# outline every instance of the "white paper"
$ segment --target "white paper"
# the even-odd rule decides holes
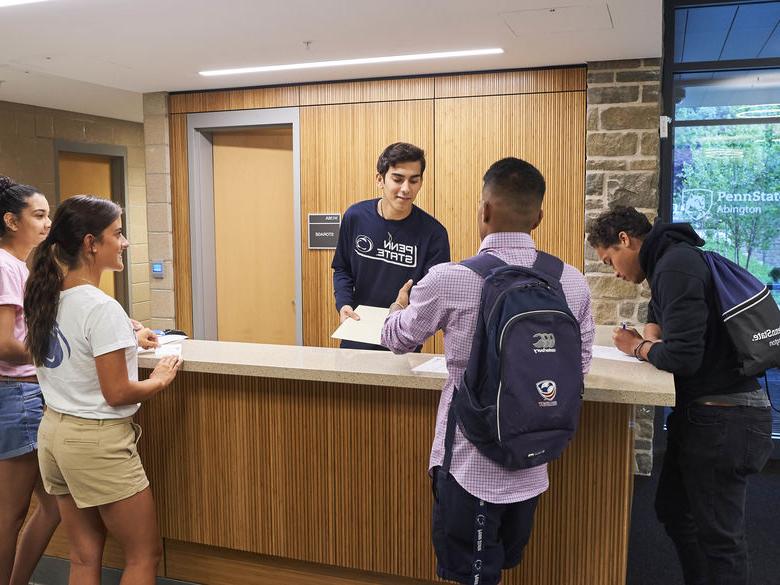
[[[333,338],[377,345],[380,345],[381,332],[385,320],[389,312],[389,308],[376,307],[360,305],[354,310],[360,317],[360,321],[350,318],[346,319],[335,331],[331,337]]]
[[[156,358],[160,358],[171,355],[181,357],[182,353],[182,347],[180,343],[176,344],[172,344],[162,345],[154,349],[154,354]]]
[[[434,373],[447,374],[446,361],[445,357],[434,357],[413,368],[412,371],[418,373]]]
[[[618,361],[623,361],[635,363],[639,361],[632,356],[627,355],[613,346],[608,346],[594,345],[592,349],[592,356],[595,358],[608,359]]]
[[[160,346],[163,346],[170,343],[181,342],[188,337],[185,335],[160,335],[157,340]],[[144,349],[139,346],[138,349],[138,353],[150,353],[154,351],[157,358],[156,349],[160,348],[154,348]]]

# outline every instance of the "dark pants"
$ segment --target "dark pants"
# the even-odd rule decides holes
[[[771,411],[767,408],[692,405],[674,410],[667,420],[667,448],[656,497],[656,513],[674,543],[681,563],[686,585],[748,585],[748,561],[744,522],[747,478],[764,467],[773,448],[771,437]]]
[[[531,535],[538,496],[525,501],[507,504],[494,504],[483,501],[469,493],[459,485],[452,475],[443,473],[437,466],[432,475],[434,497],[432,529],[433,544],[437,559],[437,573],[440,578],[468,585],[495,585],[500,582],[502,570],[511,568],[519,564]]]

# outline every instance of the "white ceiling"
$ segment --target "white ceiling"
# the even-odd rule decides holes
[[[324,0],[258,1],[254,0],[53,0],[41,3],[0,8],[0,99],[139,121],[142,117],[140,93],[280,84],[315,81],[574,64],[591,61],[661,56],[662,0]],[[200,70],[492,47],[502,47],[505,54],[447,60],[408,62],[208,78],[198,75]]]

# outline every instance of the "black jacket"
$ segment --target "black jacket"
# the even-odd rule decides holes
[[[746,392],[760,388],[756,379],[739,374],[735,351],[720,318],[710,270],[698,248],[705,243],[688,223],[665,224],[658,222],[642,243],[639,255],[640,264],[651,287],[651,299],[647,320],[661,326],[663,343],[654,344],[648,355],[649,361],[658,368],[674,374],[677,406],[683,405],[700,396]]]

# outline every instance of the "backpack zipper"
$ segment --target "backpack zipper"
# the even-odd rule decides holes
[[[518,320],[530,315],[542,313],[553,313],[562,315],[571,321],[577,324],[576,320],[570,315],[562,311],[556,310],[536,310],[522,313],[515,315],[506,322],[499,338],[499,345],[498,349],[500,358],[503,348],[504,337],[509,326]],[[496,422],[498,438],[498,442],[501,443],[500,414],[500,399],[503,382],[501,372],[499,372],[499,384],[496,402]],[[494,304],[494,310],[498,300],[498,298]]]
[[[542,282],[536,282],[534,283],[526,283],[508,288],[501,292],[496,298],[489,314],[486,323],[490,323],[495,312],[502,298],[510,292],[518,289],[540,287],[545,288],[552,291],[552,287]]]

